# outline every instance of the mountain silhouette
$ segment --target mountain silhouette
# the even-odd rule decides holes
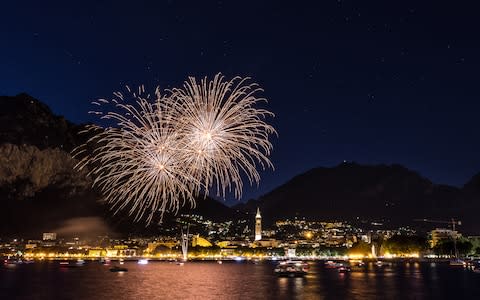
[[[270,223],[279,218],[288,218],[303,217],[313,220],[346,220],[365,224],[380,223],[393,228],[400,226],[420,227],[445,227],[445,224],[433,223],[425,226],[414,220],[426,218],[437,220],[449,220],[453,218],[463,220],[463,226],[459,229],[472,233],[480,231],[480,221],[477,217],[480,206],[479,198],[480,186],[480,175],[476,176],[462,188],[435,184],[417,173],[399,165],[363,165],[349,162],[330,168],[315,168],[293,178],[284,184],[256,200],[235,206],[236,209],[253,213],[259,206],[265,221]]]

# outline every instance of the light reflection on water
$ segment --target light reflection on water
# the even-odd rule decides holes
[[[353,272],[344,274],[334,269],[325,269],[321,263],[310,262],[310,272],[303,278],[278,278],[273,274],[274,262],[265,262],[254,264],[247,262],[225,262],[221,265],[214,262],[189,262],[182,266],[165,262],[153,262],[144,266],[131,262],[126,262],[124,266],[130,270],[125,273],[111,273],[108,267],[95,262],[89,262],[85,266],[72,269],[62,269],[55,263],[44,262],[17,266],[13,268],[0,267],[0,298],[5,299],[195,299],[375,299],[423,299],[427,298],[446,299],[480,299],[480,275],[467,270],[452,268],[445,264],[417,263],[396,263],[379,267],[374,264],[353,268]]]

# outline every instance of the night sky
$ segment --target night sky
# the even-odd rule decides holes
[[[316,166],[335,166],[345,160],[364,164],[399,163],[436,182],[460,186],[480,170],[479,114],[480,110],[480,43],[478,7],[469,6],[461,1],[337,1],[199,1],[99,1],[54,2],[48,1],[7,1],[2,4],[2,17],[0,21],[0,95],[11,95],[26,92],[49,105],[55,113],[77,123],[95,120],[88,114],[91,100],[109,96],[126,84],[133,86],[144,84],[152,89],[159,84],[163,88],[178,86],[189,76],[211,76],[220,71],[229,78],[238,75],[251,77],[265,89],[264,96],[270,99],[267,108],[277,115],[272,121],[280,136],[274,141],[273,161],[277,170],[263,172],[259,188],[246,188],[243,200],[262,195],[296,175]]]

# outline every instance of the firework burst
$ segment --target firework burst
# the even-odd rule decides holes
[[[256,83],[247,84],[248,78],[242,79],[238,77],[226,82],[223,76],[217,74],[212,81],[208,81],[206,77],[198,83],[192,76],[186,81],[182,89],[173,89],[171,97],[175,100],[174,118],[177,120],[178,132],[184,145],[184,149],[189,153],[187,160],[188,172],[198,179],[208,189],[212,187],[216,190],[217,195],[224,197],[227,191],[234,191],[235,198],[240,198],[243,187],[242,173],[249,180],[250,184],[257,183],[261,180],[256,166],[263,168],[274,167],[268,158],[272,147],[267,137],[275,132],[274,128],[263,121],[266,116],[274,116],[267,110],[255,108],[258,103],[267,100],[255,97],[258,92],[262,91]]]
[[[177,212],[179,208],[187,203],[194,207],[196,197],[202,192],[205,196],[213,187],[218,195],[225,196],[226,192],[233,190],[236,197],[240,199],[243,186],[242,176],[246,177],[251,184],[259,182],[260,177],[256,167],[274,167],[268,158],[272,147],[268,137],[275,132],[274,128],[263,121],[265,117],[274,115],[268,111],[255,108],[256,103],[266,100],[253,95],[262,90],[255,84],[247,84],[247,79],[235,78],[228,82],[219,74],[209,83],[206,77],[198,83],[191,77],[182,88],[170,90],[168,96],[162,95],[157,87],[154,98],[146,95],[143,86],[133,93],[127,86],[129,98],[117,91],[111,100],[101,99],[92,103],[100,108],[90,112],[113,125],[105,128],[95,125],[89,126],[86,130],[92,137],[83,145],[74,150],[74,156],[80,159],[77,169],[88,167],[93,178],[93,185],[99,188],[114,213],[126,210],[138,220],[145,218],[148,225],[153,219],[158,211],[161,220],[165,211]]]

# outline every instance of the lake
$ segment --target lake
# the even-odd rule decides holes
[[[135,262],[126,262],[123,266],[127,267],[129,272],[121,273],[109,272],[110,267],[91,261],[80,267],[74,268],[61,268],[58,262],[37,262],[30,264],[0,267],[0,299],[190,299],[480,299],[480,275],[466,269],[451,267],[443,263],[398,262],[386,267],[379,267],[371,263],[361,268],[353,268],[352,272],[343,274],[334,269],[323,268],[323,262],[310,262],[310,271],[304,278],[278,278],[273,272],[276,262],[265,261],[261,263],[226,261],[222,264],[211,262],[188,262],[182,266],[167,262],[151,262],[146,265],[139,265]]]

